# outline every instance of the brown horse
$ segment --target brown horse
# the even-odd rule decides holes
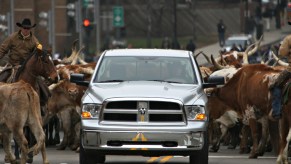
[[[39,82],[43,80],[38,77],[40,76],[46,79],[48,82],[53,83],[58,82],[59,78],[57,71],[52,59],[51,55],[51,51],[45,50],[35,49],[33,53],[31,55],[18,70],[15,76],[14,81],[14,82],[17,81],[22,80],[28,83],[34,88],[37,93],[39,93],[40,98],[42,98],[42,92],[46,92],[46,88],[41,88],[44,86]]]
[[[282,95],[284,96],[284,102],[282,114],[282,119],[280,120],[281,132],[280,130],[281,135],[280,148],[279,154],[277,160],[277,162],[278,164],[285,163],[283,164],[288,163],[288,156],[290,152],[289,146],[291,139],[291,100],[290,88],[291,84],[291,79],[289,79],[289,80],[284,88],[284,90],[286,94]]]

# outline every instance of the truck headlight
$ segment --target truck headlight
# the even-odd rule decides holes
[[[101,109],[101,105],[99,104],[83,104],[82,107],[82,118],[98,118],[99,116],[100,111]]]
[[[205,115],[205,110],[203,106],[185,106],[185,110],[187,118],[187,120],[206,120],[207,118],[206,113]]]

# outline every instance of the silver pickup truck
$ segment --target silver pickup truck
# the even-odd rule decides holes
[[[71,74],[71,81],[88,87],[82,99],[81,134],[80,157],[80,164],[87,164],[104,163],[106,155],[131,155],[154,156],[176,155],[189,156],[190,164],[208,164],[208,138],[207,140],[208,110],[206,109],[207,97],[203,88],[213,87],[224,83],[224,79],[219,77],[212,79],[207,83],[202,80],[199,67],[193,56],[192,52],[181,50],[149,49],[117,49],[104,51],[99,59],[94,72],[90,81],[84,81],[84,76],[81,74]]]

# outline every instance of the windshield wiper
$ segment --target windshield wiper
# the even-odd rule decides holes
[[[123,82],[125,80],[103,80],[105,81],[100,81],[97,83],[103,83],[116,82]]]
[[[163,82],[172,83],[176,83],[181,84],[181,82],[174,81],[166,80],[145,80],[148,81],[154,81]]]

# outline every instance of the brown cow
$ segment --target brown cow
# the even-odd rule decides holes
[[[234,109],[243,116],[243,120],[248,123],[251,129],[252,135],[253,144],[253,148],[249,158],[257,158],[259,150],[264,148],[266,143],[267,138],[268,134],[263,134],[259,145],[258,140],[257,121],[261,119],[264,123],[262,128],[263,128],[262,132],[267,132],[266,126],[272,126],[276,125],[275,123],[269,124],[267,119],[272,107],[271,106],[271,102],[269,90],[269,86],[274,80],[280,71],[267,66],[262,64],[254,64],[252,65],[247,65],[241,68],[228,82],[225,86],[221,88],[217,88],[216,93],[219,99]],[[277,154],[277,147],[279,138],[278,133],[278,127],[276,128],[271,128],[272,130],[271,137],[273,142],[273,146]]]
[[[58,150],[64,150],[70,141],[71,140],[70,135],[71,134],[75,132],[71,130],[76,128],[74,126],[78,123],[80,116],[79,112],[77,109],[78,106],[80,106],[81,100],[82,97],[86,88],[86,87],[76,85],[75,83],[71,83],[67,80],[62,80],[58,83],[50,86],[51,96],[48,101],[48,112],[46,116],[46,122],[54,115],[58,114],[61,118],[65,119],[67,120],[62,120],[64,133],[64,137],[62,142],[58,148]],[[73,143],[77,145],[73,145],[71,149],[75,149],[78,145],[78,143]],[[73,136],[78,136],[78,134],[74,134]],[[78,133],[80,132],[76,132],[74,133]]]
[[[220,144],[224,138],[231,128],[235,127],[237,125],[241,122],[241,116],[237,115],[239,114],[231,108],[226,105],[215,96],[214,96],[209,95],[208,98],[207,108],[209,111],[209,136],[210,142],[213,146],[210,148],[213,152],[217,152],[219,150]],[[235,144],[237,144],[236,140],[240,139],[239,138],[239,130],[238,132],[232,135],[232,139]]]
[[[38,95],[30,85],[21,80],[21,81],[9,84],[5,83],[0,83],[0,130],[3,136],[3,142],[4,150],[8,159],[11,163],[15,163],[15,157],[11,150],[11,141],[13,137],[20,146],[22,151],[21,156],[21,163],[24,164],[26,163],[27,155],[30,151],[33,151],[34,155],[38,154],[39,150],[41,150],[43,159],[43,163],[49,163],[46,157],[45,148],[45,136],[44,132],[42,128],[42,120],[40,112],[40,104]],[[29,150],[28,147],[28,143],[24,134],[23,133],[23,129],[26,125],[30,128],[35,137],[37,141],[37,144]]]

